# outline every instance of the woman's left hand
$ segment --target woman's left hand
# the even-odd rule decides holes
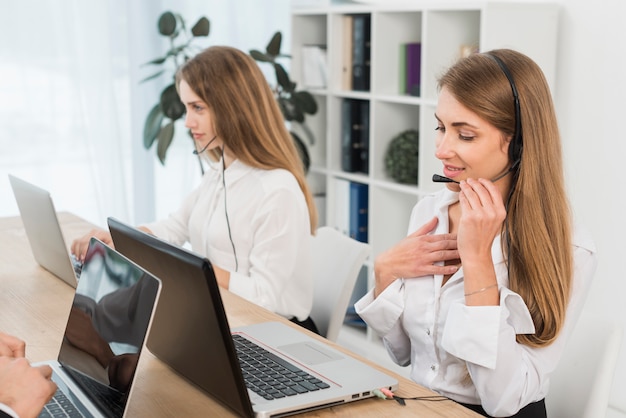
[[[459,197],[461,208],[461,214],[457,237],[458,250],[463,262],[468,258],[490,255],[493,241],[497,234],[501,232],[502,225],[506,215],[506,211],[501,194],[498,189],[491,181],[484,179],[470,179],[460,182],[461,191]]]

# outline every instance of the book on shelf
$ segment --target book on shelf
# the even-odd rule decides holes
[[[371,27],[371,16],[368,14],[358,14],[352,16],[353,22],[352,51],[352,89],[359,91],[370,91],[370,75]]]
[[[399,65],[401,69],[401,75],[404,79],[401,79],[401,92],[407,94],[414,96],[419,96],[421,88],[421,43],[417,42],[412,42],[401,45],[400,61]]]
[[[334,215],[334,223],[333,227],[344,235],[349,236],[350,218],[349,206],[350,204],[350,181],[348,180],[338,178],[334,180],[335,192]]]
[[[303,45],[302,50],[302,84],[308,88],[325,88],[327,85],[327,52],[326,45]]]
[[[369,188],[367,184],[349,181],[349,180],[338,178],[334,180],[335,195],[334,210],[334,228],[345,235],[362,242],[367,242],[368,238],[368,220]]]
[[[341,86],[342,90],[352,90],[352,58],[353,44],[352,40],[353,32],[353,19],[351,15],[342,15],[342,63]]]
[[[349,206],[349,233],[350,237],[359,241],[367,243],[368,241],[368,192],[369,188],[367,184],[352,182],[350,183]]]
[[[407,80],[406,79],[406,44],[400,44],[398,54],[398,71],[399,91],[401,95],[406,93]]]
[[[349,172],[361,172],[367,174],[369,171],[369,115],[370,109],[368,100],[352,99],[343,99],[341,106],[341,160],[342,170]]]

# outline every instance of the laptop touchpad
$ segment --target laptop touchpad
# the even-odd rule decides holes
[[[311,365],[321,364],[330,361],[341,359],[344,357],[323,348],[321,345],[309,342],[301,342],[277,347],[285,353],[293,357],[303,363]]]

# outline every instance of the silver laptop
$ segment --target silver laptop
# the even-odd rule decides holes
[[[58,385],[57,392],[39,417],[60,416],[64,412],[73,416],[118,418],[125,415],[139,358],[150,327],[161,288],[161,281],[94,237],[92,238],[86,256],[81,278],[77,286],[57,360],[38,363],[51,365],[53,372],[52,378]]]
[[[180,247],[173,245],[109,217],[108,224],[116,250],[120,252],[162,280],[163,288],[153,327],[147,345],[152,353],[177,372],[239,415],[246,417],[284,416],[341,404],[373,396],[372,390],[382,388],[396,391],[398,384],[396,379],[381,372],[288,325],[278,322],[267,322],[238,328],[230,329],[213,269],[208,260]],[[254,374],[264,368],[259,365],[265,362],[272,368],[286,368],[288,377],[300,382],[296,385],[274,388],[272,384],[262,385],[262,378],[254,378]],[[266,352],[259,354],[249,354],[258,347]]]
[[[62,233],[52,199],[49,192],[24,180],[9,174],[9,178],[33,255],[38,264],[73,287],[76,287],[82,264],[70,254]]]

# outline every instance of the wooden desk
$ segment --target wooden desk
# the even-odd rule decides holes
[[[0,330],[18,336],[27,342],[26,357],[33,362],[53,359],[57,357],[74,292],[72,288],[42,268],[34,261],[20,217],[0,218]],[[141,358],[134,388],[129,407],[129,415],[133,417],[191,416],[216,417],[233,416],[229,411],[171,370],[146,350]],[[410,416],[437,417],[477,417],[478,415],[451,401],[436,402],[408,401],[404,408],[395,402],[373,398],[299,415],[303,417],[349,416],[360,417]],[[236,327],[269,320],[279,320],[293,326],[290,322],[227,291],[222,293],[230,325]],[[397,395],[405,397],[430,395],[434,393],[335,344],[329,343],[339,349],[396,377],[400,383]],[[85,235],[92,227],[89,223],[69,213],[60,213],[59,217],[68,246],[74,238]]]

